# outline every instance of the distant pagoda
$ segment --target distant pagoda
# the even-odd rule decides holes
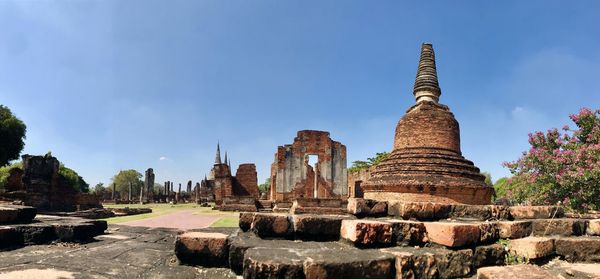
[[[421,202],[458,203],[471,204],[490,204],[493,189],[484,183],[485,178],[471,161],[465,159],[461,154],[459,125],[447,106],[438,103],[441,92],[438,82],[435,61],[435,55],[431,44],[425,43],[421,47],[421,55],[413,92],[416,102],[398,122],[395,133],[394,148],[389,157],[373,168],[370,177],[362,186],[365,198],[380,200],[397,200]]]

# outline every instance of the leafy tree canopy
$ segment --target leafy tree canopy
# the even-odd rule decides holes
[[[21,161],[19,161],[12,164],[4,166],[5,167],[0,167],[0,189],[4,189],[5,185],[10,174],[9,171],[13,168],[18,168],[22,169],[23,167],[23,165]]]
[[[485,176],[485,180],[484,183],[489,186],[492,187],[493,185],[491,174],[488,172],[481,172],[481,174]]]
[[[26,125],[21,120],[14,116],[9,108],[3,105],[0,105],[0,166],[5,166],[12,160],[18,159],[20,154],[23,149],[25,144],[24,141],[26,133]]]
[[[61,162],[59,169],[59,174],[63,175],[70,185],[76,189],[77,189],[82,192],[89,192],[89,185],[78,173],[71,169],[66,167]]]
[[[388,152],[379,152],[381,153],[376,153],[375,157],[373,157],[367,158],[367,161],[354,161],[351,166],[348,170],[350,173],[359,172],[359,171],[368,169],[373,166],[377,165],[384,160],[389,157],[390,153]]]
[[[65,166],[61,163],[59,170],[59,174],[64,176],[68,184],[74,188],[82,192],[89,192],[89,185],[78,173],[71,169]],[[18,168],[23,169],[23,164],[21,160],[17,162],[0,168],[0,188],[4,188],[8,177],[10,175],[9,171],[13,168]],[[50,152],[45,156],[51,156]]]
[[[562,203],[576,210],[600,209],[600,155],[600,109],[593,111],[587,108],[582,108],[578,114],[570,115],[570,119],[576,124],[572,130],[567,124],[562,128],[562,132],[555,128],[545,132],[536,132],[529,135],[529,143],[531,147],[517,161],[504,163],[514,176],[506,181],[505,189],[507,198],[520,202],[537,205]]]
[[[101,194],[106,191],[107,191],[106,187],[103,186],[105,185],[101,182],[97,184],[96,184],[93,189],[92,191],[97,194]]]
[[[155,183],[153,189],[155,194],[156,193],[163,193],[164,191],[164,185],[157,183]]]
[[[116,191],[120,193],[121,197],[124,198],[128,197],[129,189],[130,182],[132,186],[132,197],[139,197],[140,189],[143,185],[143,181],[141,180],[142,174],[135,170],[130,169],[128,170],[122,170],[112,178],[112,182],[116,184]]]
[[[271,179],[269,178],[267,178],[263,184],[258,185],[259,191],[261,193],[265,193],[269,192],[271,184]]]

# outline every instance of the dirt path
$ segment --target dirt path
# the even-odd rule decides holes
[[[136,226],[150,227],[155,228],[159,227],[168,228],[173,228],[185,230],[203,228],[210,226],[214,222],[224,216],[197,215],[193,214],[193,211],[180,211],[173,213],[159,216],[140,220],[119,223],[119,225]]]

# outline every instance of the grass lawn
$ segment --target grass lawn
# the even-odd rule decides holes
[[[217,221],[210,225],[210,227],[238,227],[239,223],[239,217],[237,216],[233,217],[223,217],[217,220]]]
[[[238,225],[239,213],[233,212],[223,212],[214,210],[210,207],[202,207],[194,203],[189,203],[187,204],[184,203],[175,205],[171,204],[108,204],[104,205],[105,208],[123,208],[127,207],[132,208],[152,208],[152,213],[127,216],[107,218],[101,220],[105,220],[110,224],[115,224],[160,216],[162,215],[169,214],[184,210],[189,211],[193,211],[193,214],[200,215],[217,215],[224,216],[211,225],[211,227],[235,227]]]

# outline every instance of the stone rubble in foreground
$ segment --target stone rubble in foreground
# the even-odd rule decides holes
[[[104,234],[96,235],[87,240],[55,240],[37,244],[33,241],[14,247],[7,247],[0,249],[0,278],[119,278],[478,278],[571,278],[600,278],[599,256],[600,252],[600,237],[593,228],[600,220],[567,218],[560,214],[551,222],[546,219],[516,219],[509,214],[497,219],[479,220],[473,216],[484,216],[487,209],[456,207],[442,214],[437,205],[402,204],[403,208],[422,208],[411,213],[426,219],[413,217],[409,221],[397,216],[356,218],[353,214],[335,215],[253,213],[240,213],[240,228],[210,228],[181,232],[174,230],[110,225]],[[85,224],[94,220],[45,216],[37,216],[32,220],[22,219],[20,224],[0,225],[11,228],[35,223],[44,227],[58,227],[62,224]],[[531,255],[531,265],[504,265],[507,253],[514,255]],[[537,223],[551,224],[566,231],[548,229],[552,234],[542,235],[535,227]],[[450,233],[444,238],[430,237],[440,232],[436,230],[449,231],[463,230],[477,233]],[[441,216],[445,214],[455,216],[433,221],[431,216]],[[533,211],[558,210],[555,208],[532,208]],[[31,226],[30,236],[35,236],[35,226]],[[438,208],[436,215],[425,210]],[[348,226],[343,237],[342,226]],[[32,216],[24,211],[19,216]],[[3,215],[4,221],[14,217]],[[490,211],[498,208],[486,206]]]
[[[235,279],[236,275],[229,268],[206,268],[181,265],[174,253],[174,243],[178,230],[168,229],[110,225],[105,234],[96,236],[90,242],[56,242],[45,244],[34,244],[15,249],[0,250],[0,278],[42,278],[46,279],[71,278],[140,278],[217,279],[221,278],[230,279]],[[230,228],[219,232],[230,234],[235,230]]]
[[[107,229],[107,225],[106,221],[94,220],[72,217],[64,217],[45,215],[37,215],[37,209],[29,206],[9,205],[0,205],[0,249],[8,249],[37,244],[45,244],[53,242],[82,242],[91,241],[94,237],[103,233]]]
[[[566,218],[561,207],[515,207],[488,205],[461,205],[388,201],[388,214],[384,217],[365,216],[365,211],[351,207],[369,202],[349,201],[348,211],[361,214],[330,215],[241,212],[239,229],[228,234],[199,230],[178,235],[175,246],[175,253],[183,265],[229,268],[236,274],[245,278],[559,278],[600,278],[600,237],[595,229],[600,219],[582,219]],[[507,258],[531,263],[505,265]],[[572,266],[583,265],[577,272]]]

